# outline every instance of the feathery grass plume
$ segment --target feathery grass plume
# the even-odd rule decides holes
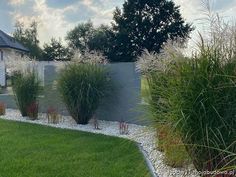
[[[159,150],[163,151],[165,155],[165,159],[166,163],[174,167],[182,167],[190,163],[189,157],[181,140],[180,133],[174,128],[176,113],[175,106],[173,99],[177,99],[174,97],[170,97],[171,93],[172,95],[176,94],[175,84],[175,80],[177,76],[177,69],[179,65],[187,60],[183,54],[184,47],[182,43],[181,44],[179,39],[178,41],[168,41],[163,47],[161,53],[149,52],[146,49],[144,52],[139,58],[137,62],[137,70],[141,72],[143,76],[147,81],[148,85],[148,91],[149,95],[148,104],[149,111],[151,114],[152,119],[156,127],[157,127],[158,145]]]
[[[97,51],[90,51],[86,50],[82,52],[79,50],[75,50],[74,53],[73,57],[71,61],[74,62],[78,63],[82,63],[99,64],[107,64],[108,62],[108,61],[105,56],[101,52]]]
[[[69,64],[61,71],[58,82],[58,88],[64,102],[65,103],[70,114],[78,124],[87,124],[88,122],[93,116],[98,107],[100,102],[102,98],[106,93],[109,89],[110,78],[108,77],[106,69],[100,64],[105,64],[105,58],[101,53],[97,52],[90,53],[86,51],[82,54],[78,52],[77,58],[74,58],[71,63],[67,63]]]
[[[136,70],[140,72],[141,72],[142,75],[148,75],[154,72],[165,72],[170,69],[171,65],[176,62],[177,59],[181,59],[184,58],[183,51],[184,44],[181,41],[183,40],[179,39],[174,40],[176,41],[169,40],[164,44],[160,53],[152,52],[153,51],[149,52],[146,48],[143,52],[142,55],[138,57],[138,59],[136,63]]]
[[[6,66],[7,74],[11,79],[12,81],[12,86],[14,95],[16,102],[17,105],[23,117],[24,116],[30,116],[27,111],[30,107],[31,105],[36,104],[37,104],[37,100],[40,92],[42,88],[41,88],[39,79],[36,71],[37,67],[38,67],[36,62],[27,56],[22,57],[18,57],[18,56],[13,55],[8,57],[4,60]]]

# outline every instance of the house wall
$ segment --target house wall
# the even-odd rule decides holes
[[[16,59],[21,58],[21,54],[22,56],[21,52],[19,52],[16,50],[9,48],[0,48],[1,52],[2,52],[2,56],[4,61],[11,59]]]
[[[98,119],[105,120],[119,121],[123,120],[128,122],[142,124],[146,124],[145,115],[141,103],[141,86],[140,73],[136,72],[134,63],[114,63],[106,66],[109,72],[109,74],[113,82],[113,87],[109,95],[103,99],[97,112],[96,115]],[[68,115],[65,105],[64,105],[58,92],[55,85],[58,77],[58,70],[60,67],[60,65],[56,66],[54,63],[42,62],[41,64],[44,68],[44,92],[40,99],[40,112],[46,112],[47,108],[51,106],[55,107],[61,114]],[[17,108],[14,100],[13,95],[0,95],[0,100],[6,103],[8,108]]]

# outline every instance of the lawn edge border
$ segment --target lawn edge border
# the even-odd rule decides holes
[[[145,160],[147,166],[152,176],[153,177],[160,177],[156,174],[155,169],[153,165],[148,157],[147,153],[140,144],[141,143],[137,143],[137,145],[139,149],[139,150],[142,154]]]

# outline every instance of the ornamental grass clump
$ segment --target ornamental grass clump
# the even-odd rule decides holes
[[[106,58],[101,53],[94,51],[87,52],[89,51],[82,52],[76,51],[71,63],[65,66],[65,67],[61,72],[58,82],[58,88],[64,102],[70,114],[73,118],[78,124],[87,124],[88,122],[93,116],[98,107],[101,100],[105,95],[110,88],[110,79],[108,76],[107,71],[103,65],[107,63]]]
[[[29,71],[27,72],[21,73],[17,72],[17,74],[12,78],[14,78],[12,87],[14,95],[18,108],[23,116],[29,116],[35,118],[36,116],[35,110],[39,110],[38,109],[34,109],[34,111],[32,112],[28,110],[32,110],[34,106],[32,105],[36,105],[38,101],[38,97],[41,89],[40,82],[37,75],[34,71]]]
[[[184,63],[179,69],[179,78],[176,79],[176,94],[171,96],[176,97],[175,102],[176,106],[176,110],[179,114],[176,118],[176,122],[178,129],[182,134],[182,138],[188,152],[192,159],[195,166],[199,171],[206,170],[212,171],[221,169],[236,164],[236,159],[231,156],[230,152],[235,152],[236,148],[236,121],[235,117],[236,113],[236,58],[222,61],[221,55],[218,50],[207,47],[207,48],[202,49],[201,53],[190,61]]]
[[[201,35],[197,53],[189,60],[181,64],[181,67],[178,67],[178,77],[176,77],[176,94],[172,96],[176,98],[174,104],[177,105],[175,109],[179,114],[176,118],[176,125],[181,134],[187,150],[192,159],[197,170],[202,171],[228,171],[229,173],[236,169],[236,111],[236,29],[235,22],[231,23],[226,23],[216,14],[209,13],[210,30],[206,37]]]
[[[157,127],[171,126],[167,130],[173,129],[181,139],[195,167],[199,171],[214,171],[231,174],[235,173],[236,165],[236,95],[236,26],[231,24],[226,24],[216,15],[211,21],[210,33],[205,38],[201,35],[196,54],[189,58],[179,55],[167,55],[166,60],[160,60],[156,62],[157,67],[150,71],[151,67],[143,67],[150,70],[145,75],[148,80],[151,98],[149,107],[154,116],[154,120]],[[159,135],[160,140],[159,143],[163,143],[164,138]],[[163,53],[154,55],[158,58],[163,56]],[[172,56],[172,60],[169,60],[168,56]],[[154,57],[146,57],[148,60]],[[145,63],[153,63],[151,60]]]
[[[93,116],[98,107],[102,97],[104,96],[108,88],[109,78],[108,80],[106,69],[105,71],[104,67],[96,64],[89,64],[73,63],[75,64],[70,64],[61,72],[60,77],[58,82],[59,90],[70,114],[73,118],[78,124],[87,124],[88,122]]]
[[[184,145],[183,144],[181,137],[175,127],[175,120],[177,115],[175,108],[176,106],[175,101],[176,97],[170,97],[176,94],[175,86],[177,70],[176,69],[178,65],[186,60],[181,51],[181,46],[178,41],[170,41],[164,46],[161,53],[149,52],[146,49],[140,58],[137,63],[137,67],[141,72],[147,81],[148,85],[148,90],[149,96],[148,103],[149,112],[151,113],[151,117],[154,124],[157,129],[158,144],[157,148],[165,154],[165,162],[169,165],[173,167],[182,167],[189,164],[190,160]]]

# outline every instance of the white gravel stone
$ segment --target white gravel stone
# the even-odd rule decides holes
[[[88,132],[113,136],[124,138],[135,141],[140,144],[143,149],[147,154],[149,159],[153,166],[156,174],[160,177],[194,177],[198,176],[196,172],[192,167],[186,168],[173,168],[164,164],[164,157],[162,153],[156,149],[156,142],[157,138],[155,129],[149,126],[142,126],[133,124],[129,124],[129,133],[126,135],[121,135],[119,131],[119,122],[105,121],[99,120],[98,123],[100,130],[95,130],[92,121],[87,125],[79,125],[69,116],[62,116],[59,124],[52,124],[47,121],[46,114],[40,114],[38,120],[33,121],[26,117],[22,117],[19,111],[11,109],[6,109],[6,115],[0,117],[2,119],[12,120],[16,121],[25,122],[44,125],[58,128],[67,129],[78,130]]]

